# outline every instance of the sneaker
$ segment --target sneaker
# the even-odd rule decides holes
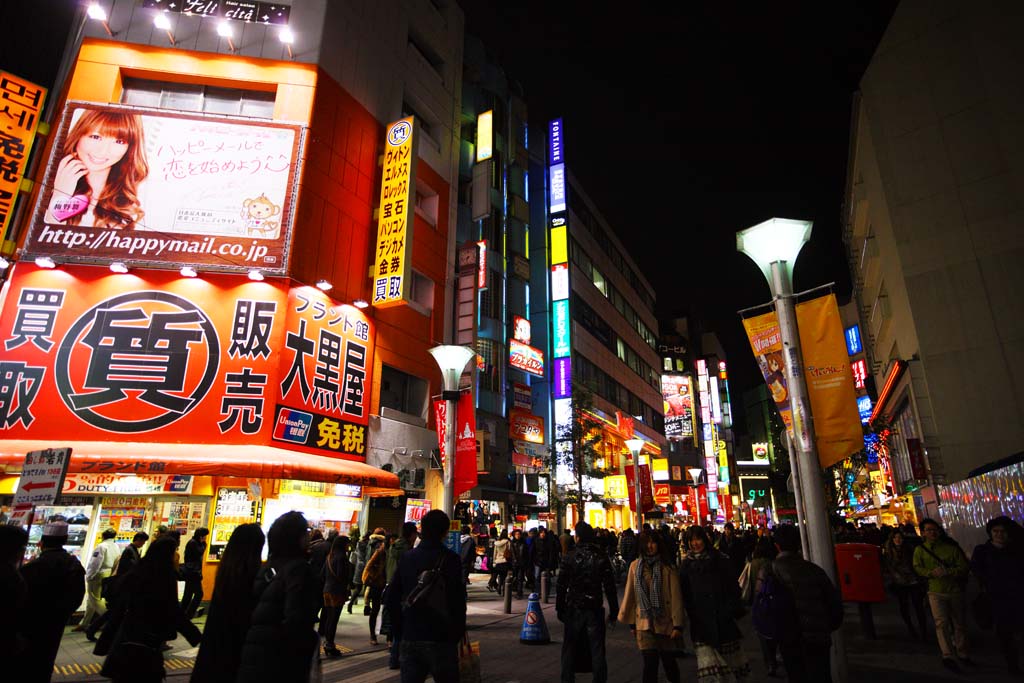
[[[942,661],[943,666],[950,671],[958,674],[962,672],[961,668],[955,660],[951,658],[943,658]]]

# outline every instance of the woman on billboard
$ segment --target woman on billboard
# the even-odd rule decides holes
[[[140,115],[90,109],[84,112],[74,125],[64,143],[63,156],[57,167],[53,183],[53,193],[44,218],[47,223],[114,229],[134,229],[144,216],[138,197],[139,184],[148,176],[149,168],[145,155],[143,126]]]

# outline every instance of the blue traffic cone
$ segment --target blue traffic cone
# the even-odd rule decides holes
[[[547,644],[551,642],[547,626],[537,593],[531,593],[528,597],[528,603],[519,641],[524,644]]]

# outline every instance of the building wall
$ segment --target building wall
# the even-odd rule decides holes
[[[1024,93],[1019,86],[1024,47],[1018,37],[1024,27],[1024,14],[1018,2],[998,1],[971,4],[921,1],[901,3],[861,84],[860,112],[855,120],[854,158],[850,181],[851,260],[857,264],[857,295],[869,321],[876,383],[879,387],[890,359],[920,357],[920,367],[912,380],[932,469],[937,481],[961,479],[972,468],[1024,449],[1024,312],[1019,292],[1024,291],[1024,230],[1024,148]]]

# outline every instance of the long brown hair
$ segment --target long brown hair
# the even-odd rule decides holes
[[[127,141],[128,148],[123,158],[109,170],[107,181],[99,197],[91,197],[95,203],[94,214],[96,228],[134,229],[144,216],[138,196],[138,184],[148,176],[149,168],[144,151],[144,134],[141,116],[122,112],[88,109],[75,123],[64,144],[64,155],[75,154],[79,140],[95,131],[103,135]],[[86,178],[79,179],[75,194],[85,194],[91,192]],[[81,214],[66,220],[70,224],[78,224],[82,218]]]

